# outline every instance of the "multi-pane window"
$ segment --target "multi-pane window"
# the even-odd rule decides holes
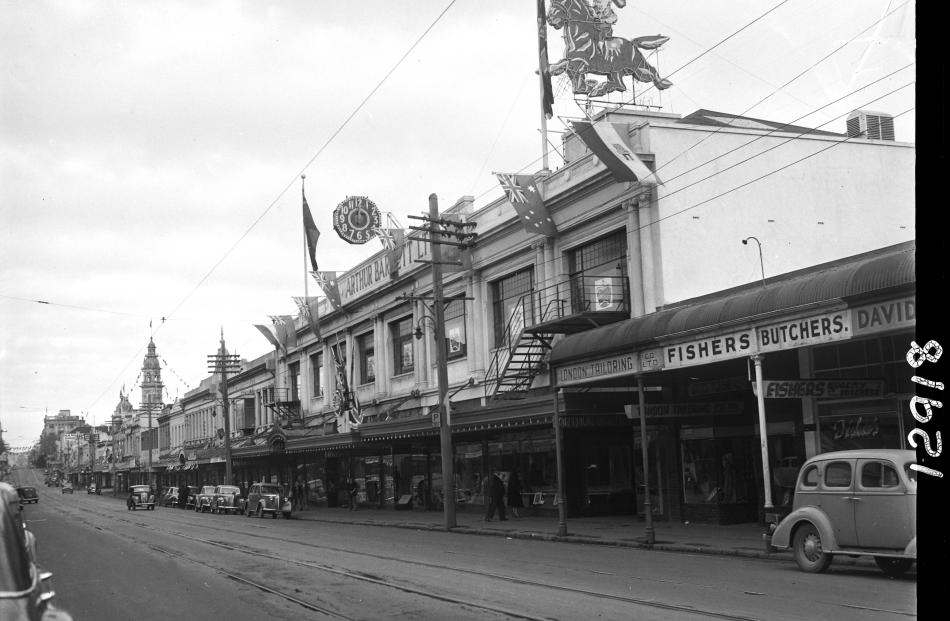
[[[905,359],[906,345],[913,338],[913,334],[902,334],[857,341],[850,341],[834,344],[813,347],[814,377],[821,379],[884,379],[888,390],[900,394],[912,394],[916,390],[906,370],[907,364]]]
[[[463,358],[466,354],[465,300],[457,299],[451,301],[446,307],[444,313],[445,336],[446,344],[447,359],[451,360],[457,358]]]
[[[300,362],[289,364],[289,373],[291,385],[290,388],[290,395],[289,399],[292,401],[300,401]]]
[[[323,353],[321,352],[310,356],[310,361],[312,393],[315,398],[323,395],[322,377],[323,375]]]
[[[365,384],[375,381],[375,364],[374,341],[374,334],[371,332],[357,337],[357,341],[360,369],[360,382]]]
[[[626,278],[626,244],[625,235],[621,232],[595,241],[579,248],[568,254],[568,266],[570,275],[572,300],[571,309],[572,313],[594,311],[616,311],[625,307],[624,285]]]
[[[523,329],[526,324],[526,320],[531,321],[532,298],[529,294],[533,291],[533,268],[529,267],[492,283],[493,301],[494,337],[494,347],[504,346],[507,342]]]
[[[392,337],[394,360],[394,374],[397,375],[410,372],[414,370],[413,349],[413,326],[411,316],[406,318],[390,323],[390,329]]]

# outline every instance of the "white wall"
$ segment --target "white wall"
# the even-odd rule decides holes
[[[906,143],[854,140],[833,146],[838,138],[798,138],[767,152],[789,138],[769,135],[706,165],[699,166],[751,140],[756,136],[731,130],[715,132],[679,127],[650,127],[660,179],[657,237],[662,287],[659,304],[668,304],[759,280],[761,276],[758,250],[753,240],[742,246],[741,239],[753,235],[762,242],[765,278],[914,239],[914,148]],[[763,154],[731,169],[727,168],[757,153]],[[741,187],[753,180],[778,169],[777,173]],[[792,162],[813,154],[796,165]]]

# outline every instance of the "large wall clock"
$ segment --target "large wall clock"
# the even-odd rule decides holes
[[[376,231],[381,225],[381,214],[372,200],[362,196],[348,197],[335,208],[333,214],[333,226],[338,235],[347,242],[353,244],[364,244],[376,235]]]

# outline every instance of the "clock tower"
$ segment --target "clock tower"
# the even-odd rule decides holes
[[[163,385],[161,379],[161,371],[154,341],[150,338],[143,364],[141,372],[142,377],[141,386],[141,403],[140,407],[143,409],[161,409]]]

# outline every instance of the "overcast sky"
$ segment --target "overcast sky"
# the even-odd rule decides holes
[[[271,350],[254,326],[274,314],[297,314],[292,297],[304,294],[299,175],[305,171],[308,200],[322,234],[317,251],[321,269],[344,271],[381,249],[378,241],[353,247],[332,231],[331,210],[348,195],[365,195],[407,227],[409,214],[423,214],[434,191],[445,209],[463,195],[474,195],[476,209],[502,196],[492,172],[534,172],[541,167],[535,2],[531,0],[296,1],[210,1],[0,0],[0,423],[6,443],[21,447],[39,438],[44,415],[68,409],[94,423],[107,423],[123,385],[139,405],[137,377],[151,333],[161,356],[168,403],[206,377],[206,356],[216,351],[222,327],[231,352],[251,359]],[[899,141],[914,142],[914,35],[914,3],[885,0],[718,0],[694,1],[632,0],[618,12],[615,36],[665,35],[671,38],[651,60],[675,85],[660,95],[651,88],[641,101],[683,116],[701,108],[844,132],[846,114],[857,107],[893,114]],[[565,82],[555,80],[555,132],[581,113]],[[548,29],[550,61],[564,56],[559,30]]]

